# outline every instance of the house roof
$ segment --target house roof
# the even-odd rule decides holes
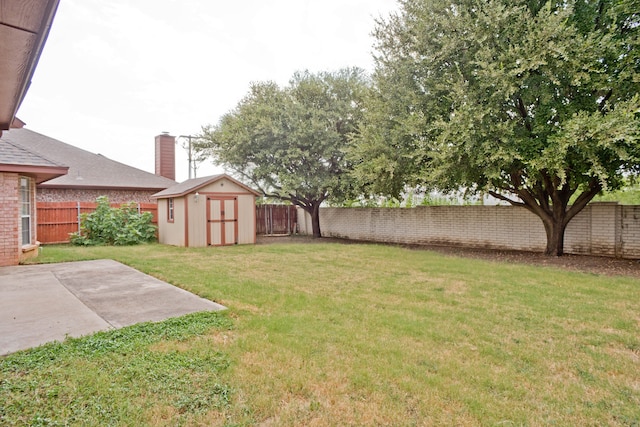
[[[27,1],[23,0],[1,0],[0,5],[0,58],[3,58],[0,62],[0,134],[9,127],[26,93],[51,26],[59,1],[55,0]]]
[[[8,142],[15,146],[29,151],[59,165],[69,166],[69,173],[41,184],[39,188],[74,188],[97,189],[157,190],[161,190],[176,185],[175,181],[117,162],[99,154],[92,153],[38,133],[25,128],[6,130],[0,139],[0,152],[5,149],[3,142]]]
[[[152,198],[160,199],[164,198],[181,197],[205,187],[222,179],[226,179],[238,185],[254,195],[258,196],[261,194],[226,174],[220,174],[218,175],[209,176],[198,178],[193,178],[173,186],[153,195]]]
[[[45,181],[58,177],[67,173],[68,167],[49,160],[39,154],[26,149],[8,141],[2,141],[0,144],[0,171],[5,172],[13,172],[26,174],[34,176],[38,184]]]

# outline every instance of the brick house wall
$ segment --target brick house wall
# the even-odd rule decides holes
[[[546,234],[540,219],[525,209],[511,206],[423,206],[412,208],[320,208],[320,223],[323,236],[346,238],[356,240],[403,244],[435,244],[542,252],[546,246]],[[640,206],[624,206],[613,203],[595,203],[589,205],[570,222],[565,233],[565,253],[622,257],[635,259],[640,257]],[[299,233],[312,234],[310,215],[298,208]]]
[[[20,233],[19,226],[20,222],[19,217],[19,175],[16,173],[9,173],[5,172],[0,174],[0,266],[16,265],[19,261],[19,239]]]
[[[108,196],[110,203],[126,203],[130,202],[145,203],[157,203],[156,199],[151,199],[151,196],[161,190],[105,190],[83,189],[38,188],[37,195],[37,202],[95,202],[99,196]]]
[[[36,189],[34,180],[30,178],[31,210],[31,231],[30,235],[31,239],[29,245],[22,245],[21,239],[22,231],[20,189],[20,181],[21,175],[17,173],[3,172],[0,175],[0,266],[6,266],[15,265],[26,258],[37,255],[37,231],[36,227],[37,221],[35,202],[35,193]]]

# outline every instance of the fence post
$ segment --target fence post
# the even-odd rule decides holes
[[[619,204],[615,206],[615,248],[614,252],[616,258],[623,258],[623,241],[622,237],[623,227],[623,205]]]
[[[262,206],[264,214],[265,222],[265,235],[267,235],[269,234],[268,229],[267,208],[267,206],[268,205],[264,204]]]
[[[78,230],[78,234],[81,235],[81,213],[80,202],[78,201],[76,202],[77,206],[77,214]]]
[[[139,201],[137,204],[137,211],[140,216],[141,213],[141,207]]]

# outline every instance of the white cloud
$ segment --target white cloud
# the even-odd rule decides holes
[[[18,115],[34,130],[125,163],[151,171],[154,163],[153,138],[162,131],[169,131],[175,135],[198,132],[201,125],[217,122],[220,116],[234,107],[247,91],[251,81],[273,80],[285,85],[295,71],[307,69],[312,71],[331,70],[349,66],[372,68],[371,50],[373,41],[370,36],[375,18],[396,8],[395,0],[239,0],[231,2],[190,0],[66,0],[61,2],[31,87]],[[178,179],[186,179],[186,154],[178,148],[184,167],[178,165]]]

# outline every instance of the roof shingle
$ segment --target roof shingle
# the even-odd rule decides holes
[[[67,167],[51,161],[38,154],[10,142],[6,141],[0,141],[0,171],[26,174],[33,177],[38,184],[66,174],[68,169]]]
[[[9,143],[13,146],[35,154],[58,165],[64,165],[70,167],[67,175],[47,181],[41,187],[54,188],[92,188],[161,190],[176,185],[175,181],[117,162],[99,154],[95,154],[27,129],[22,128],[18,129],[12,129],[3,133],[0,141]],[[0,154],[4,149],[5,144],[0,143]]]
[[[5,140],[1,140],[0,145],[0,164],[10,165],[39,166],[53,167],[64,166],[64,165],[53,162],[36,153],[26,149],[10,141]]]

